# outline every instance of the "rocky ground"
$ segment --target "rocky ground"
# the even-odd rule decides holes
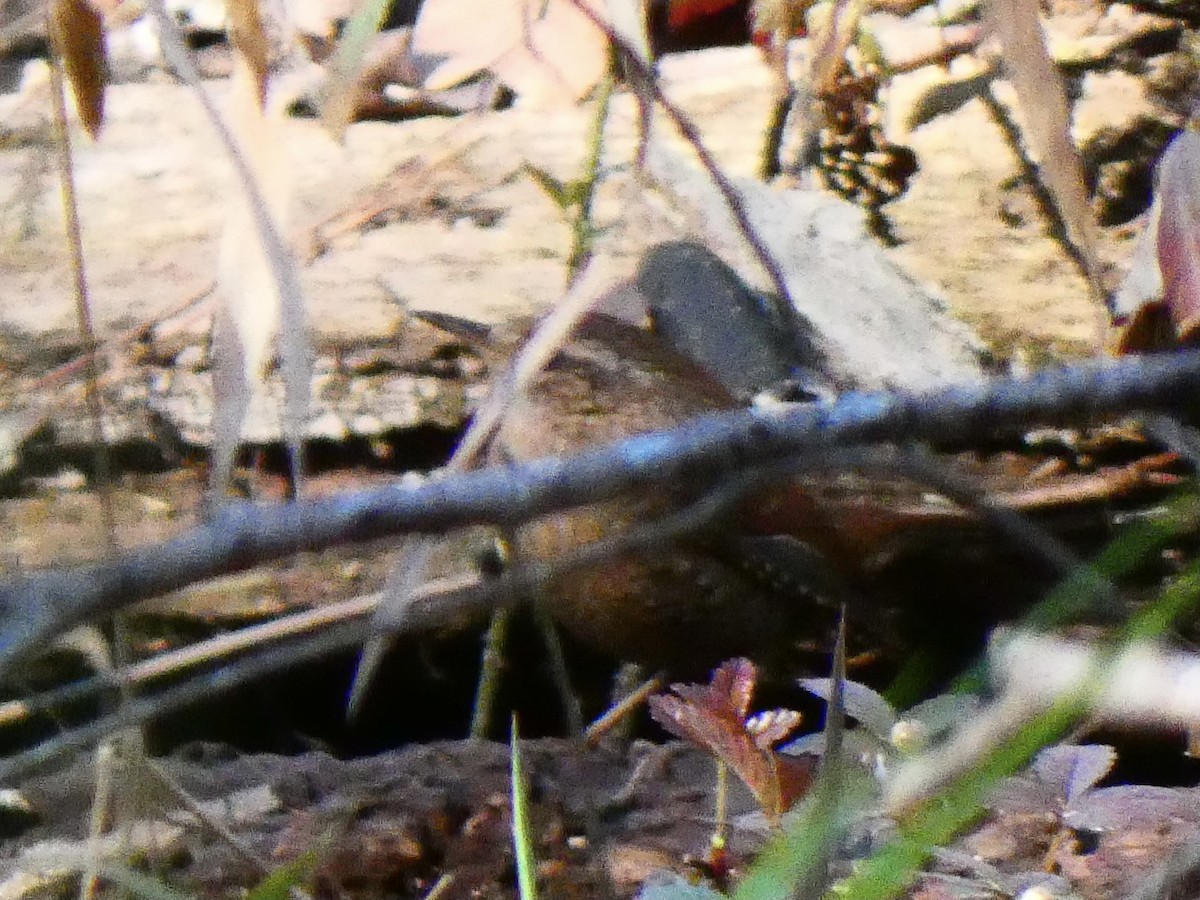
[[[318,492],[369,483],[443,461],[487,374],[481,362],[409,313],[429,309],[496,324],[542,312],[563,296],[570,235],[562,214],[529,174],[531,165],[565,181],[581,172],[594,108],[514,109],[456,117],[356,123],[338,143],[312,118],[285,121],[295,200],[289,228],[304,259],[303,280],[318,346]],[[437,709],[406,730],[377,724],[409,713],[403,690],[369,710],[370,738],[326,727],[337,718],[349,663],[308,673],[282,689],[305,694],[263,737],[215,725],[221,714],[175,720],[158,737],[165,749],[191,738],[228,738],[246,747],[310,751],[289,757],[249,755],[195,744],[164,766],[247,846],[237,851],[158,802],[134,817],[157,825],[142,847],[146,864],[191,892],[223,897],[312,846],[324,847],[314,884],[320,896],[509,896],[512,889],[506,749],[493,744],[445,743],[409,746],[382,757],[343,762],[312,748],[326,740],[339,754],[378,750],[390,738],[408,742],[460,735],[468,714],[477,635],[429,648],[416,647],[390,674],[438,685]],[[94,312],[106,345],[106,390],[123,473],[116,491],[119,541],[128,547],[178,531],[197,520],[210,406],[205,351],[220,232],[233,183],[230,167],[188,89],[154,72],[111,87],[105,131],[95,144],[76,133],[74,154]],[[1038,185],[1004,130],[1013,97],[1001,81],[993,105],[977,99],[929,115],[932,91],[975,80],[985,63],[971,57],[897,77],[885,97],[889,136],[912,147],[921,165],[906,194],[886,209],[894,242],[871,264],[905,276],[930,310],[945,302],[953,340],[1021,365],[1089,353],[1103,340],[1105,319],[1040,203]],[[34,80],[24,91],[0,96],[0,384],[7,492],[0,518],[12,535],[0,562],[7,571],[94,558],[103,551],[96,496],[86,488],[91,443],[77,369],[59,368],[77,356],[72,292],[52,158],[45,89]],[[713,782],[709,757],[679,748],[585,753],[563,742],[531,745],[540,874],[554,894],[628,896],[657,868],[697,876],[711,826]],[[1102,257],[1118,282],[1148,201],[1148,165],[1177,126],[1190,70],[1176,21],[1124,7],[1058,3],[1048,25],[1052,50],[1077,89],[1074,136],[1097,183]],[[942,862],[976,894],[1017,895],[1017,884],[987,888],[988,878],[1052,869],[1084,897],[1117,897],[1200,828],[1193,794],[1168,788],[1104,788],[1070,803],[1001,805],[962,848],[996,872]],[[145,610],[144,652],[375,590],[387,571],[390,547],[322,554],[166,599]],[[757,49],[713,48],[662,60],[662,88],[697,124],[706,145],[730,177],[751,178],[757,170],[768,117],[770,76]],[[13,811],[0,895],[59,896],[71,889],[81,825],[91,785],[85,760],[22,787],[32,812]],[[638,185],[629,169],[637,133],[634,99],[619,91],[606,130],[596,221],[605,228],[594,276],[608,283],[632,274],[647,246],[697,232],[697,225]],[[278,384],[265,389],[249,441],[263,449],[253,491],[273,495]],[[735,867],[762,841],[751,817],[733,833]],[[884,46],[905,47],[910,24],[879,16]],[[480,547],[470,536],[446,554],[461,567]],[[235,708],[250,720],[272,705],[260,695]],[[944,897],[952,879],[926,879],[918,890]],[[324,726],[291,715],[297,706],[319,706]],[[524,699],[533,708],[552,704],[544,683]],[[545,713],[532,733],[553,731],[557,713]],[[669,135],[670,151],[688,159],[684,143]],[[868,239],[857,225],[851,253]],[[1172,781],[1196,780],[1187,766]]]

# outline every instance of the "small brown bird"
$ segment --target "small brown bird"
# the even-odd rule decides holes
[[[732,272],[706,249],[687,242],[662,245],[648,253],[636,280],[603,308],[620,314],[592,313],[581,322],[570,340],[505,415],[488,448],[485,463],[496,464],[567,455],[644,432],[674,427],[704,414],[743,406],[753,394],[783,383],[790,394],[827,391],[811,364],[816,356],[801,336],[789,337],[788,323],[774,322]],[[642,550],[630,551],[586,569],[573,569],[547,585],[544,600],[552,617],[577,639],[616,658],[697,672],[734,655],[768,656],[813,615],[815,596],[838,601],[877,539],[859,547],[862,530],[830,518],[800,480],[781,476],[733,501],[696,533]],[[509,536],[515,562],[557,560],[600,539],[644,527],[722,487],[706,484],[656,488],[544,517],[521,526]],[[513,340],[493,336],[477,325],[441,315],[422,316],[457,335],[497,363],[511,351]],[[872,511],[866,531],[878,530],[889,516]],[[634,323],[648,316],[654,331]]]
[[[616,657],[676,669],[697,669],[738,654],[756,655],[778,643],[811,610],[812,584],[830,585],[830,568],[813,549],[793,536],[772,533],[775,519],[784,506],[830,551],[837,538],[802,491],[784,483],[741,499],[700,532],[666,544],[623,554],[588,569],[571,571],[548,584],[545,601],[553,618],[579,640]],[[615,441],[639,433],[676,426],[705,413],[738,407],[739,401],[705,369],[668,348],[650,332],[614,318],[593,314],[583,321],[570,341],[505,417],[489,447],[488,462],[500,463],[576,453],[592,445]],[[607,536],[644,526],[698,498],[715,485],[676,485],[545,516],[516,529],[511,538],[515,560],[554,560]],[[768,513],[764,524],[755,520],[760,512]]]
[[[961,613],[965,596],[994,620],[1002,601],[1036,596],[1037,566],[1015,565],[998,541],[981,541],[978,516],[953,504],[928,502],[923,488],[914,482],[842,471],[806,474],[776,473],[768,483],[757,482],[693,534],[621,554],[589,568],[570,570],[547,585],[543,600],[553,619],[580,641],[615,657],[684,672],[704,670],[731,656],[779,657],[797,636],[822,634],[813,614],[852,598],[869,601],[871,625],[889,620],[881,595],[907,579],[910,597],[900,600],[901,607],[920,610],[918,629]],[[826,392],[816,359],[801,337],[787,336],[788,325],[769,320],[757,301],[713,255],[693,244],[670,244],[653,250],[618,304],[622,317],[597,312],[584,318],[569,341],[505,415],[487,450],[486,463],[498,464],[571,454],[640,433],[678,426],[700,415],[743,406],[749,396],[783,382],[802,395]],[[556,561],[601,539],[649,525],[723,487],[716,484],[676,484],[544,516],[516,528],[509,538],[515,561]],[[1034,489],[1011,495],[1006,504],[1018,510],[1060,503],[1052,495]],[[487,331],[443,316],[431,320],[478,343]],[[893,568],[914,547],[935,558],[933,567]],[[634,324],[629,309],[647,312],[658,333]],[[502,358],[495,346],[484,355]]]

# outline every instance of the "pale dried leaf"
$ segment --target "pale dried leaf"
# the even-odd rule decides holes
[[[80,119],[88,133],[94,140],[98,135],[103,123],[107,59],[104,25],[101,13],[86,0],[51,0],[48,22],[54,47],[61,60],[67,81],[70,85]]]
[[[842,754],[844,759],[853,759],[870,768],[874,766],[876,762],[887,749],[865,728],[848,729],[843,738]],[[785,755],[796,756],[820,757],[824,754],[826,741],[824,732],[813,732],[777,748],[777,752]]]
[[[1066,811],[1063,821],[1070,827],[1100,831],[1139,828],[1157,829],[1169,822],[1200,824],[1200,788],[1176,788],[1147,785],[1118,785],[1092,791],[1083,796]]]
[[[990,810],[1006,813],[1043,816],[1048,814],[1055,815],[1061,812],[1062,801],[1056,790],[1027,771],[1003,780],[989,793],[986,804]]]
[[[1159,221],[1161,214],[1161,195],[1156,191],[1152,205],[1146,215],[1142,230],[1137,239],[1125,279],[1116,291],[1113,302],[1113,314],[1118,322],[1136,316],[1144,307],[1161,302],[1163,285],[1157,250]]]
[[[1109,745],[1062,745],[1045,749],[1034,759],[1033,768],[1040,780],[1058,791],[1059,795],[1069,804],[1074,802],[1109,773],[1116,761],[1116,750]]]
[[[231,208],[224,235],[221,264],[220,283],[244,349],[246,373],[250,378],[259,379],[266,371],[272,343],[279,326],[279,293],[250,209],[251,199],[234,189],[230,194]],[[228,112],[230,126],[257,181],[267,213],[277,230],[286,223],[290,184],[286,154],[278,115],[259,106],[256,76],[242,60],[236,58],[231,82]]]
[[[1017,92],[1025,122],[1025,137],[1037,158],[1041,172],[1072,243],[1080,256],[1095,294],[1102,300],[1107,299],[1102,266],[1097,251],[1096,223],[1088,199],[1081,159],[1071,138],[1070,111],[1063,81],[1047,50],[1041,24],[1039,0],[988,0],[989,22],[1001,43],[1005,68]]]
[[[891,704],[877,692],[863,684],[851,681],[844,681],[842,687],[842,701],[846,715],[862,724],[879,740],[886,741],[896,720],[896,714]],[[803,678],[798,680],[798,685],[829,703],[833,693],[833,680],[829,678]]]
[[[930,698],[905,711],[902,717],[904,721],[920,723],[929,739],[937,738],[953,728],[964,723],[977,713],[981,704],[979,697],[972,694],[961,694],[949,693]]]
[[[429,0],[422,8],[413,30],[413,63],[425,74],[424,86],[432,91],[448,88],[484,70],[489,70],[519,95],[544,100],[578,100],[591,90],[603,75],[608,60],[607,35],[569,0]],[[604,12],[589,0],[588,6],[603,20]]]

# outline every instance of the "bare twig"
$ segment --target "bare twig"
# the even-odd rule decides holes
[[[295,553],[413,531],[435,533],[469,524],[513,525],[543,514],[605,499],[655,483],[718,481],[737,471],[777,463],[810,449],[888,441],[962,441],[993,434],[997,429],[1037,423],[1076,421],[1133,409],[1189,408],[1200,387],[1200,352],[1096,362],[1045,371],[1034,379],[993,379],[914,396],[880,392],[848,395],[832,402],[787,409],[733,411],[710,415],[669,431],[644,434],[564,459],[548,458],[500,468],[454,474],[416,486],[391,486],[288,505],[232,504],[209,522],[173,539],[131,552],[111,561],[20,576],[0,582],[0,670],[5,670],[69,627],[132,603],[208,578]]]
[[[791,463],[762,472],[763,478],[787,477],[798,468],[804,471],[853,468],[864,470],[878,469],[890,476],[903,475],[933,487],[1060,572],[1086,578],[1085,587],[1093,610],[1097,598],[1113,602],[1118,596],[1112,582],[1082,562],[1051,535],[1031,523],[1006,501],[982,494],[977,487],[911,449],[902,453],[857,448],[806,455],[799,467]],[[360,596],[224,634],[128,666],[119,673],[124,684],[141,687],[168,676],[277,642],[372,614],[384,594]],[[406,619],[390,621],[389,630],[428,630],[444,626],[447,622],[477,616],[500,604],[514,591],[504,582],[489,582],[472,575],[425,582],[408,598]],[[599,559],[603,556],[668,538],[698,527],[740,492],[738,484],[675,516],[591,546],[558,562],[552,569],[555,574]],[[102,674],[20,700],[0,704],[0,726],[9,725],[34,713],[117,687],[114,675]],[[518,565],[508,575],[531,589],[552,572]],[[613,723],[604,720],[628,713],[615,708],[588,729],[588,740],[594,740]],[[652,679],[635,692],[642,700],[656,682]]]
[[[373,611],[379,600],[378,593],[353,598],[223,634],[131,664],[120,671],[120,680],[132,687],[142,687],[164,677],[181,674],[190,669],[215,662],[274,642],[297,637],[336,624],[364,617]],[[0,727],[11,725],[37,712],[78,700],[116,686],[116,675],[100,674],[90,678],[37,694],[25,700],[13,700],[0,704]],[[432,592],[443,594],[465,585],[442,580],[425,585]]]
[[[369,611],[373,598],[365,597],[345,602],[355,607],[323,632],[273,646],[150,697],[140,698],[123,705],[115,714],[59,736],[9,760],[10,764],[0,763],[0,781],[100,739],[113,730],[144,721],[234,689],[264,675],[301,664],[361,643],[366,631],[361,615]],[[696,529],[736,499],[754,480],[746,478],[676,513],[636,529],[597,541],[551,562],[528,563],[493,579],[471,579],[439,584],[439,591],[422,590],[411,598],[409,610],[414,627],[439,623],[466,612],[502,608],[542,586],[550,579],[619,553],[660,544]],[[60,698],[69,693],[72,699],[87,693],[86,688],[104,689],[111,682],[95,678],[83,686],[72,686],[45,695]],[[291,635],[311,629],[314,622],[306,621],[303,628],[280,628],[281,622],[260,626],[252,645],[262,646],[264,629]],[[50,704],[36,697],[27,704],[41,708]],[[322,617],[318,611],[300,618]]]
[[[60,64],[61,48],[57,47],[50,60],[51,92],[55,113],[57,158],[71,267],[77,326],[84,351],[84,371],[86,386],[86,401],[91,421],[94,465],[100,503],[101,523],[106,549],[110,554],[117,550],[115,519],[110,483],[110,461],[104,434],[104,405],[99,386],[101,372],[97,353],[99,345],[96,336],[91,309],[75,183],[70,137],[67,121],[64,81]],[[56,30],[49,27],[51,35]]]
[[[70,753],[90,746],[113,732],[145,722],[165,713],[188,706],[207,698],[219,696],[266,675],[347,649],[361,642],[365,633],[365,624],[359,620],[329,629],[317,637],[288,644],[196,677],[151,697],[138,697],[120,707],[112,714],[95,720],[81,727],[64,732],[26,751],[8,756],[0,764],[0,781],[8,781]]]
[[[646,701],[649,696],[664,689],[666,684],[665,673],[659,672],[646,680],[612,706],[589,726],[584,734],[585,740],[588,746],[596,746],[604,736]]]

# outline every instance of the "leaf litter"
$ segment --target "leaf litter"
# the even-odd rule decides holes
[[[456,839],[462,837],[462,842],[449,851],[442,845],[433,855],[441,854],[454,862],[458,871],[468,873],[458,887],[476,892],[480,885],[502,885],[496,890],[503,890],[505,885],[505,863],[487,857],[488,842],[500,845],[495,835],[506,834],[507,824],[503,821],[506,814],[502,799],[504,793],[502,785],[500,789],[466,803],[467,814],[459,807],[449,816],[450,820],[459,820],[460,824],[449,829]],[[369,884],[368,889],[381,889],[396,872],[408,873],[413,866],[421,868],[414,860],[429,861],[420,853],[420,838],[412,838],[412,827],[388,825],[386,816],[381,816],[381,821],[375,821],[359,835],[370,839],[355,846],[368,846],[373,852],[356,858],[351,850],[344,852],[325,874],[327,885],[343,888],[346,882],[354,883],[357,878],[364,879],[356,885]],[[1084,798],[1093,797],[1106,789],[1090,790],[1088,772],[1099,768],[1099,764],[1078,766],[1080,773],[1063,784],[1064,798],[1071,793]],[[291,843],[281,840],[279,852],[282,857],[298,845],[312,840],[311,836],[321,830],[315,826],[306,829],[304,814],[297,814],[293,819],[294,831]],[[1144,789],[1139,793],[1130,791],[1124,799],[1138,809],[1137,804],[1166,803],[1167,798],[1179,795]],[[746,704],[739,701],[732,704],[733,716],[717,715],[724,721],[739,721],[748,728]],[[433,883],[432,874],[427,872],[414,877],[415,881],[402,883],[413,885],[418,894]],[[572,827],[565,827],[557,833],[564,835],[563,846],[571,849]],[[435,828],[433,838],[454,845],[454,840],[449,839]],[[674,815],[675,810],[663,804],[659,809],[665,818]],[[440,762],[454,759],[456,751],[448,748]],[[695,791],[695,785],[706,783],[698,776],[687,782]],[[702,821],[709,813],[703,809],[691,815]],[[550,844],[554,847],[554,826],[548,830]],[[312,792],[314,783],[310,774],[305,787]],[[353,867],[365,860],[367,872]],[[439,821],[438,816],[430,814],[427,821]],[[1114,795],[1114,803],[1121,803],[1120,795]],[[548,765],[552,774],[556,768],[553,762]],[[1038,771],[1038,777],[1047,780],[1044,772]],[[548,820],[552,827],[555,821],[552,814]],[[700,833],[707,830],[701,821]],[[559,862],[550,853],[549,860]],[[480,862],[481,851],[486,858]],[[1086,824],[1079,827],[1086,832]],[[382,872],[384,880],[377,880]],[[369,813],[362,819],[371,819]],[[400,765],[398,771],[405,771]]]

